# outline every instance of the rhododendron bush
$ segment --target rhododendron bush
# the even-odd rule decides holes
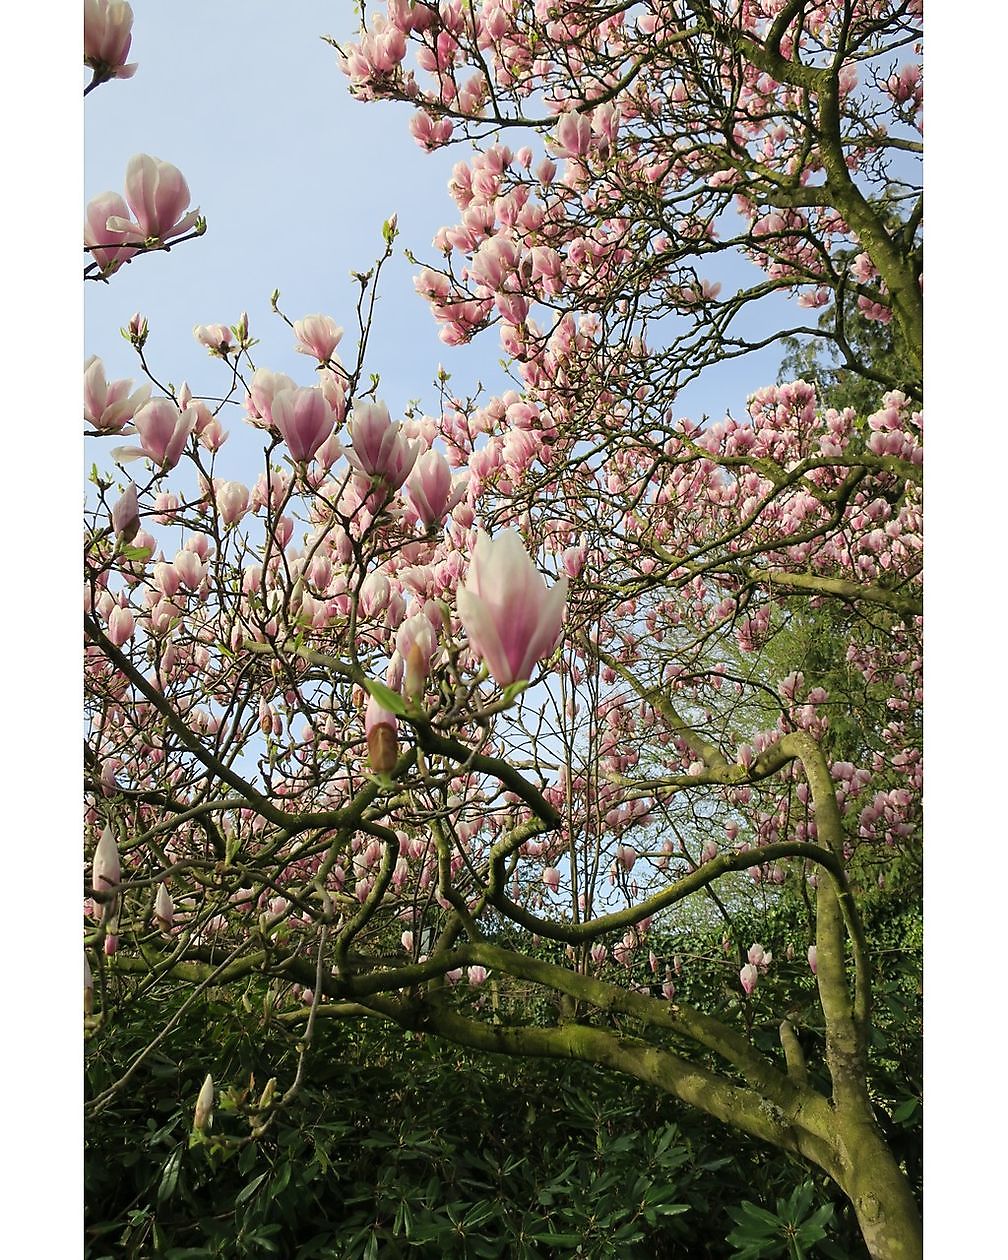
[[[85,522],[85,1005],[88,1036],[113,1036],[117,1010],[166,988],[265,987],[269,1012],[300,1022],[307,1052],[320,1018],[375,1019],[493,1053],[580,1059],[639,1079],[829,1174],[850,1198],[873,1257],[919,1255],[921,1230],[912,1187],[877,1126],[867,1081],[874,961],[859,907],[919,852],[922,478],[919,6],[913,2],[446,0],[388,0],[337,57],[355,97],[409,101],[412,137],[427,149],[472,139],[450,182],[458,220],[440,231],[415,283],[450,346],[497,335],[510,378],[498,392],[457,397],[442,369],[432,410],[391,415],[367,357],[374,296],[399,237],[395,218],[384,223],[384,250],[341,310],[286,320],[305,367],[296,379],[274,370],[246,316],[194,330],[208,352],[206,379],[170,389],[156,363],[155,311],[123,329],[138,354],[137,380],[109,381],[99,356],[85,367],[85,423],[94,459]],[[171,164],[141,154],[128,164],[124,199],[107,192],[87,209],[88,275],[114,283],[116,270],[204,232],[184,178]],[[823,340],[876,394],[872,409],[834,408],[804,379],[754,387],[744,416],[686,417],[676,393],[713,365],[796,335]],[[312,1056],[218,1124],[211,1047],[195,1112],[194,1141],[220,1151],[262,1135],[296,1095]],[[97,81],[130,76],[121,4],[92,4],[86,54]],[[752,941],[734,928],[740,906],[791,896],[807,905],[807,939]],[[701,904],[724,926],[724,948],[665,957],[660,943]],[[258,429],[263,453],[254,478],[229,463],[228,432],[239,424]],[[676,997],[683,967],[720,981],[725,1000],[701,1010]],[[865,361],[852,330],[866,320],[884,327],[889,352]],[[778,1050],[757,1049],[754,1027],[776,1028]]]

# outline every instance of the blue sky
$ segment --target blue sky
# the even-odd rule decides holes
[[[382,374],[380,393],[396,415],[411,398],[435,407],[434,376],[441,362],[452,375],[452,388],[466,390],[478,381],[504,389],[495,330],[456,350],[439,342],[437,326],[411,284],[416,268],[402,256],[406,247],[423,261],[437,258],[430,244],[436,229],[459,218],[446,186],[452,165],[468,153],[465,145],[427,155],[407,131],[411,108],[397,103],[362,104],[353,100],[323,32],[344,43],[354,32],[352,5],[311,0],[285,7],[262,0],[212,4],[178,0],[170,5],[137,3],[131,59],[140,63],[135,78],[102,85],[85,102],[85,198],[121,188],[127,159],[142,150],[180,167],[209,225],[207,236],[164,254],[142,257],[112,277],[111,283],[86,285],[85,353],[102,355],[109,378],[137,375],[135,355],[117,331],[137,309],[151,318],[148,358],[162,380],[189,383],[194,393],[215,394],[228,375],[191,336],[195,323],[233,323],[247,309],[258,345],[255,362],[312,383],[312,362],[294,353],[292,334],[269,309],[269,293],[279,287],[282,307],[291,319],[323,311],[345,326],[344,357],[351,355],[356,288],[348,273],[369,268],[381,248],[381,224],[390,213],[398,212],[400,233],[395,256],[384,272],[370,355],[370,370]],[[680,415],[741,413],[748,392],[775,379],[780,353],[772,348],[754,360],[730,362],[682,392],[676,406]],[[235,455],[254,450],[253,435],[226,412],[221,420],[232,435],[218,462],[223,473],[240,477]],[[749,264],[716,259],[709,275],[736,285],[759,274]],[[799,323],[815,313],[794,311]]]

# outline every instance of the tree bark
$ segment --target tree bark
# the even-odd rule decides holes
[[[908,1181],[888,1147],[873,1125],[840,1122],[840,1140],[844,1149],[844,1172],[837,1179],[853,1205],[862,1234],[873,1260],[919,1260],[923,1253],[923,1232],[920,1211]]]

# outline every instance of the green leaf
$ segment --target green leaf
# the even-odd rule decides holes
[[[255,1178],[250,1182],[236,1195],[235,1200],[236,1206],[243,1203],[253,1195],[258,1187],[266,1180],[269,1175],[269,1169]]]
[[[152,551],[150,547],[139,547],[131,545],[123,545],[119,553],[123,559],[133,562],[144,562],[150,558]]]
[[[916,1098],[909,1098],[892,1112],[892,1119],[894,1123],[903,1123],[912,1117],[919,1107],[919,1100]]]
[[[292,1169],[291,1162],[286,1162],[270,1188],[272,1196],[279,1196],[286,1188],[290,1180]]]
[[[748,1222],[756,1222],[763,1226],[767,1226],[774,1230],[778,1229],[781,1224],[780,1217],[749,1201],[743,1201],[739,1206],[738,1210],[726,1209],[739,1224],[744,1224]]]
[[[365,678],[364,684],[369,693],[381,706],[397,716],[404,716],[407,712],[407,707],[401,695],[386,685],[376,680]]]
[[[157,1194],[157,1201],[159,1205],[163,1204],[169,1201],[176,1191],[180,1173],[184,1146],[180,1143],[169,1157],[164,1166]]]

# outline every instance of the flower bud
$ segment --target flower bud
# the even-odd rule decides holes
[[[127,544],[135,537],[140,527],[140,520],[136,485],[131,482],[128,488],[113,506],[111,512],[111,519],[114,532],[122,543]]]
[[[209,1127],[212,1120],[214,1097],[214,1088],[212,1076],[208,1073],[198,1095],[194,1113],[193,1126],[194,1131],[205,1133]]]
[[[121,870],[119,854],[113,831],[110,825],[106,823],[95,851],[93,862],[92,884],[95,890],[101,892],[111,891],[118,886],[121,880]]]
[[[154,908],[154,915],[159,927],[166,933],[170,932],[173,923],[174,907],[173,901],[165,885],[162,881],[159,885]]]
[[[366,709],[365,724],[369,762],[374,773],[388,773],[394,768],[398,754],[396,717],[384,708],[371,695]]]

